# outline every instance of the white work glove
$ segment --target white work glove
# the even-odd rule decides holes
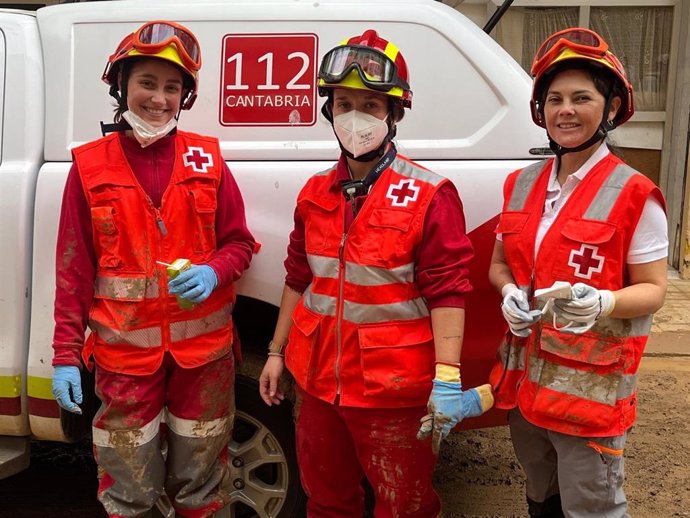
[[[542,315],[541,311],[537,310],[530,310],[527,294],[512,283],[508,283],[502,289],[503,300],[501,307],[503,315],[509,326],[512,334],[521,337],[526,337],[532,332],[529,327],[539,321]]]
[[[615,295],[609,290],[600,290],[583,283],[576,283],[572,288],[572,299],[556,299],[552,310],[557,318],[570,322],[563,328],[559,328],[562,333],[582,334],[591,328],[599,319],[604,318],[611,314],[615,306]]]

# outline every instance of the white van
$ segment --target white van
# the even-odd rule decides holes
[[[69,440],[90,429],[89,418],[62,417],[51,393],[55,246],[62,191],[71,162],[70,149],[101,136],[99,121],[112,122],[113,103],[100,79],[105,63],[123,35],[149,20],[163,18],[182,22],[199,37],[203,55],[199,95],[193,110],[181,113],[180,128],[220,137],[222,151],[243,192],[249,226],[262,247],[241,282],[235,317],[243,342],[244,361],[239,367],[237,383],[238,414],[231,451],[237,515],[297,517],[302,513],[289,404],[269,409],[258,398],[256,381],[275,322],[284,276],[283,263],[297,192],[311,174],[328,168],[340,154],[329,124],[321,116],[315,76],[323,54],[343,39],[372,28],[399,46],[410,68],[413,106],[399,126],[397,144],[400,152],[454,181],[459,190],[476,256],[471,266],[474,291],[467,302],[467,326],[463,357],[463,378],[468,387],[484,383],[504,327],[500,314],[499,297],[488,285],[487,272],[502,195],[501,187],[506,174],[535,160],[547,142],[544,132],[532,123],[529,110],[530,80],[516,62],[486,34],[458,12],[433,0],[236,0],[230,1],[125,0],[114,2],[64,4],[40,9],[35,13],[0,10],[0,254],[0,478],[27,467],[29,440]],[[466,425],[486,426],[500,422],[505,416],[494,411]]]

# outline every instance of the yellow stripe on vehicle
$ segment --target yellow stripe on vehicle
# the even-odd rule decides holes
[[[52,378],[47,378],[32,376],[28,376],[27,381],[27,391],[29,396],[42,399],[54,399],[52,392]]]
[[[0,376],[0,397],[6,398],[19,397],[21,394],[21,375],[18,375],[12,376]]]

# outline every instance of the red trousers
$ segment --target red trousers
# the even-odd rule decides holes
[[[416,438],[420,418],[426,414],[426,407],[388,409],[344,407],[327,403],[299,390],[296,417],[297,452],[303,488],[308,496],[307,513],[309,518],[349,518],[362,517],[364,510],[364,495],[361,483],[365,475],[373,489],[376,500],[374,518],[438,518],[441,509],[440,501],[432,486],[432,479],[436,458],[431,449],[430,440],[420,441]]]
[[[167,353],[160,368],[153,375],[137,376],[110,372],[96,365],[96,393],[103,403],[93,421],[94,454],[101,470],[98,497],[111,518],[143,516],[152,507],[165,490],[179,515],[188,518],[205,518],[224,507],[232,488],[223,488],[220,482],[227,481],[228,463],[227,447],[230,437],[234,412],[234,361],[230,352],[224,357],[193,369],[183,369]],[[161,424],[165,421],[165,435],[161,435]]]

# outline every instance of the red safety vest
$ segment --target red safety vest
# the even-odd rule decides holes
[[[434,370],[435,351],[429,311],[415,281],[415,253],[421,241],[426,212],[436,191],[447,180],[398,155],[373,186],[365,203],[346,234],[344,228],[346,202],[337,183],[335,169],[328,170],[311,178],[298,196],[297,207],[304,222],[306,251],[313,278],[292,315],[293,322],[286,351],[286,364],[299,385],[310,394],[330,402],[338,401],[344,406],[367,407],[403,407],[425,405],[429,396]]]
[[[582,335],[562,333],[553,327],[549,312],[525,339],[509,335],[499,350],[499,360],[490,376],[499,409],[518,407],[528,421],[547,429],[578,436],[614,436],[623,434],[635,421],[637,371],[651,326],[652,315],[630,319],[604,318]],[[535,240],[544,205],[553,160],[535,164],[512,174],[506,181],[504,206],[496,232],[502,234],[505,256],[517,284],[528,292],[550,286],[556,281],[582,282],[600,289],[617,290],[626,286],[626,259],[631,240],[647,199],[651,194],[664,204],[660,191],[652,182],[610,153],[592,168],[576,188],[545,235],[535,261],[534,250]]]
[[[176,158],[170,182],[163,196],[161,209],[156,208],[139,184],[127,161],[117,133],[73,149],[73,154],[90,209],[97,266],[94,298],[89,316],[89,323],[92,333],[83,351],[85,362],[93,351],[96,363],[110,371],[139,375],[152,374],[161,364],[165,351],[169,351],[181,366],[190,368],[202,365],[227,353],[232,345],[232,326],[231,313],[235,295],[233,285],[217,288],[207,300],[190,310],[181,310],[174,296],[168,294],[166,269],[155,261],[171,262],[178,258],[187,258],[196,264],[206,262],[216,249],[215,226],[217,195],[222,169],[222,159],[217,139],[178,131],[175,138]]]

